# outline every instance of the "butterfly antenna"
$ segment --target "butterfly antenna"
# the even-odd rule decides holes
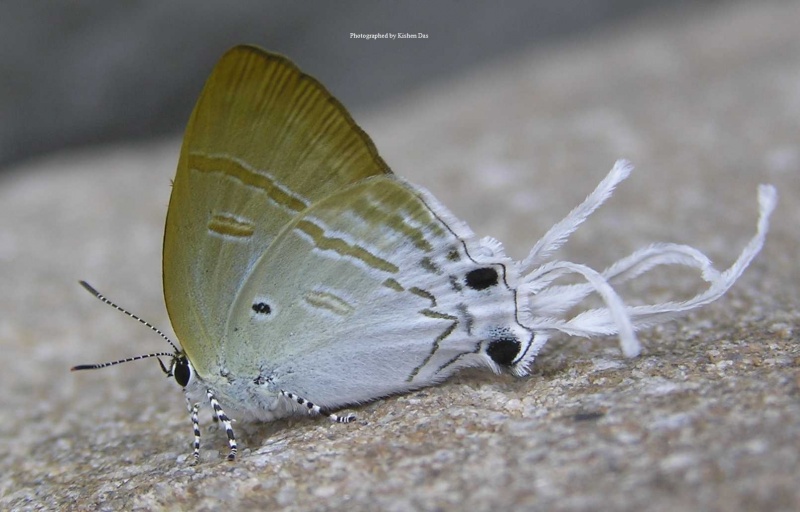
[[[176,353],[181,352],[173,341],[159,329],[153,325],[118,305],[107,298],[85,281],[78,281],[82,286],[99,300],[141,323],[157,334],[171,345]],[[156,353],[137,357],[103,364],[97,367],[107,366],[148,357],[155,357],[163,355],[172,356],[173,354]]]
[[[78,365],[71,368],[71,371],[98,369],[123,363],[154,357],[158,358],[162,356],[165,357],[173,357],[174,353],[162,352],[160,353],[154,353],[136,356],[115,361],[95,364],[90,364]],[[163,371],[169,375],[170,372],[160,359],[158,359]]]

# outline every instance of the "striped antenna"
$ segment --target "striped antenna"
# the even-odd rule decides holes
[[[172,357],[176,354],[167,352],[161,352],[159,353],[154,353],[136,356],[114,361],[102,363],[77,365],[71,368],[71,371],[87,370],[94,369],[99,369],[119,364],[143,359],[153,357]],[[159,362],[167,374],[169,372],[159,358]]]
[[[85,281],[79,281],[82,287],[104,303],[111,306],[144,325],[157,334],[171,345],[175,352],[160,352],[136,356],[110,362],[94,364],[78,365],[71,368],[71,371],[98,369],[123,363],[154,357],[174,357],[181,352],[173,341],[168,337],[159,329],[141,318],[118,305],[107,298]],[[158,361],[164,372],[169,375],[171,373],[159,358]]]

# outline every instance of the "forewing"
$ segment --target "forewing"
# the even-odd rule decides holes
[[[222,338],[225,319],[240,285],[283,226],[303,210],[326,195],[369,176],[390,173],[368,136],[357,126],[342,105],[314,79],[302,73],[287,58],[244,46],[231,49],[218,63],[207,82],[188,124],[170,201],[164,239],[163,274],[165,297],[170,319],[184,349],[201,375],[208,371],[210,360],[200,353],[211,354]]]

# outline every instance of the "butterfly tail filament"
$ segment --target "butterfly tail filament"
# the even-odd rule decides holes
[[[609,175],[583,203],[547,233],[519,268],[523,276],[519,289],[528,326],[543,337],[534,343],[515,364],[519,373],[526,374],[528,366],[548,337],[557,331],[571,336],[591,337],[601,335],[618,335],[622,351],[627,358],[640,354],[641,346],[635,335],[635,331],[667,321],[718,299],[731,287],[762,248],[769,228],[769,218],[777,203],[777,192],[773,186],[761,185],[758,191],[759,214],[756,232],[732,265],[723,272],[717,270],[706,255],[691,246],[668,243],[657,243],[639,250],[619,260],[600,273],[584,265],[563,261],[551,261],[532,268],[541,261],[542,256],[561,246],[578,225],[606,199],[615,185],[629,174],[629,164],[622,161],[617,163]],[[612,286],[633,279],[660,265],[680,265],[698,270],[708,287],[690,299],[633,306],[626,305]],[[598,293],[606,306],[587,310],[565,319],[569,311],[592,293]],[[554,281],[568,274],[580,274],[586,283],[558,285]]]

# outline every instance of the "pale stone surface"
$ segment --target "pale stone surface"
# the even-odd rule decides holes
[[[649,242],[661,240],[694,244],[725,268],[755,231],[756,184],[769,181],[778,187],[780,199],[766,248],[727,297],[689,317],[643,333],[644,355],[631,361],[621,358],[614,340],[561,340],[549,344],[527,380],[470,371],[441,386],[355,408],[361,422],[345,426],[302,418],[261,425],[236,425],[244,452],[235,464],[224,462],[224,433],[204,430],[204,459],[198,467],[186,467],[191,431],[180,392],[151,361],[91,373],[69,374],[69,366],[164,349],[158,338],[91,298],[75,282],[83,277],[154,324],[168,326],[160,288],[160,243],[178,142],[58,156],[0,176],[0,340],[3,350],[0,373],[5,419],[0,425],[0,509],[213,510],[223,504],[230,509],[469,510],[795,510],[800,508],[800,350],[798,339],[800,271],[800,33],[795,29],[800,7],[795,1],[727,5],[685,18],[644,20],[561,47],[523,53],[360,118],[390,164],[401,175],[426,186],[478,232],[504,240],[511,255],[521,257],[537,237],[588,193],[620,155],[631,159],[639,169],[577,234],[560,256],[600,267]],[[657,273],[648,281],[656,298],[688,293],[695,282],[671,273]]]

